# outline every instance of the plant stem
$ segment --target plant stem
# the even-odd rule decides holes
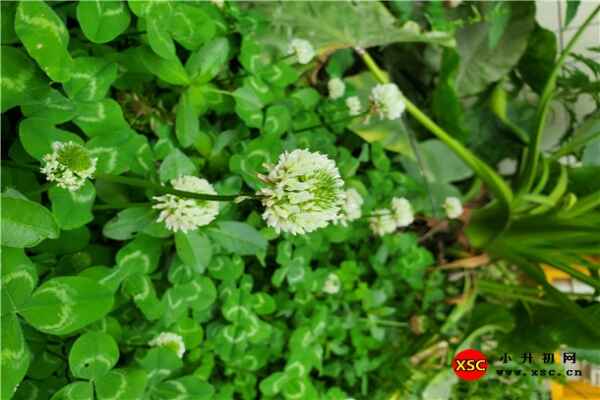
[[[404,327],[408,326],[408,322],[400,322],[391,320],[387,320],[374,318],[360,318],[361,321],[367,322],[371,322],[379,325],[393,327]]]
[[[544,87],[541,97],[537,112],[537,127],[533,139],[530,141],[527,154],[527,159],[519,185],[520,188],[519,193],[527,193],[531,188],[536,177],[537,167],[540,155],[540,148],[542,135],[556,86],[556,81],[561,68],[572,49],[582,34],[600,10],[599,5],[588,17],[580,27],[564,49],[556,63]]]
[[[105,204],[95,205],[93,206],[93,210],[104,210],[123,209],[133,207],[139,207],[150,206],[153,204],[149,202],[125,202],[127,203]]]

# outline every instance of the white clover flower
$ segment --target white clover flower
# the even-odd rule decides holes
[[[413,223],[414,219],[414,215],[412,207],[410,203],[407,199],[403,198],[398,198],[394,197],[391,203],[391,207],[393,214],[394,219],[397,227],[404,227],[408,226]]]
[[[571,154],[572,155],[567,155],[560,158],[559,158],[558,162],[563,165],[568,167],[575,168],[580,167],[583,165],[582,164],[575,156]]]
[[[181,336],[171,332],[163,332],[147,343],[149,346],[166,347],[176,352],[177,356],[180,358],[182,358],[185,352],[185,345],[182,337]]]
[[[57,186],[72,191],[76,191],[81,188],[87,179],[92,177],[96,169],[97,158],[93,158],[88,150],[82,145],[70,141],[65,143],[55,142],[52,145],[53,152],[43,156],[44,165],[40,171],[45,174],[48,181],[52,182],[56,182]]]
[[[517,169],[517,160],[516,160],[512,158],[503,158],[497,165],[497,169],[500,174],[500,175],[507,176],[513,175],[516,171]]]
[[[372,215],[369,219],[369,225],[372,232],[379,236],[383,236],[386,234],[393,233],[396,229],[397,226],[392,213],[390,209],[378,209],[373,211]]]
[[[219,212],[219,205],[217,201],[212,201],[188,198],[184,198],[171,194],[167,194],[153,197],[156,202],[153,208],[161,210],[157,222],[164,222],[167,228],[174,232],[180,231],[187,232],[208,224],[214,220]],[[217,194],[211,184],[207,180],[191,176],[184,176],[171,180],[171,185],[178,190],[196,193],[207,194]]]
[[[345,91],[345,83],[339,78],[333,78],[328,81],[328,83],[329,97],[334,100],[340,98],[344,95]]]
[[[348,222],[358,219],[362,216],[361,208],[363,203],[363,199],[356,189],[350,188],[345,191],[345,201],[342,207],[340,214],[339,219],[335,221],[336,225],[338,223],[346,227]]]
[[[360,115],[362,106],[360,100],[357,96],[352,96],[348,98],[347,98],[345,102],[349,110],[349,114],[352,116]]]
[[[330,273],[327,277],[322,290],[326,293],[331,294],[335,294],[339,292],[341,287],[341,283],[339,277],[334,273]]]
[[[396,85],[392,83],[386,84],[378,84],[372,89],[370,98],[372,103],[372,110],[382,118],[393,120],[399,118],[402,114],[404,112],[405,106],[401,92]]]
[[[223,0],[210,0],[211,4],[212,3],[219,8],[223,8],[225,1]]]
[[[460,200],[456,197],[447,197],[444,202],[443,207],[445,210],[448,218],[455,219],[461,216],[463,212],[463,208]]]
[[[302,149],[298,149],[291,152],[285,152],[280,156],[276,166],[267,166],[271,170],[267,176],[258,175],[269,186],[258,191],[258,195],[262,197],[262,202],[265,207],[263,219],[278,232],[285,232],[294,234],[304,234],[326,226],[339,218],[341,210],[345,200],[345,194],[342,189],[344,184],[335,163],[324,155]]]
[[[463,1],[464,0],[448,0],[448,4],[451,8],[455,8],[459,6]]]
[[[314,49],[309,41],[303,39],[295,38],[292,39],[288,48],[288,55],[296,55],[297,59],[300,64],[306,64],[310,62],[314,57],[315,53]]]

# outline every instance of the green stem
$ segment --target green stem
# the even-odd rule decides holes
[[[150,206],[153,204],[149,202],[127,202],[125,203],[105,204],[95,205],[93,206],[93,210],[106,210],[123,209],[133,207],[143,207]]]
[[[513,196],[512,192],[506,183],[495,171],[482,161],[458,141],[451,136],[425,114],[414,104],[408,98],[402,97],[407,111],[422,125],[441,140],[465,162],[480,178],[499,199],[509,208]],[[389,83],[389,79],[385,73],[380,69],[370,55],[363,49],[357,49],[358,53],[377,80],[381,83]]]
[[[177,195],[178,196],[203,200],[214,201],[233,201],[241,195],[255,197],[254,194],[219,195],[215,195],[198,193],[183,191],[171,188],[143,179],[122,176],[108,175],[96,175],[96,179],[114,183],[124,184],[130,186],[138,187],[155,190],[161,193]]]
[[[537,127],[533,139],[529,144],[527,159],[523,174],[520,180],[520,193],[527,193],[531,188],[535,179],[540,155],[540,151],[541,139],[556,86],[556,81],[561,68],[572,49],[586,28],[600,11],[600,6],[598,6],[578,29],[561,54],[550,75],[543,90],[537,112]]]
[[[404,322],[400,322],[391,320],[387,320],[374,318],[360,318],[361,321],[365,322],[369,322],[384,326],[395,327],[405,327],[409,325],[408,323]]]

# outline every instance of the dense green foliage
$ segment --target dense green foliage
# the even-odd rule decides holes
[[[509,386],[494,374],[494,364],[504,352],[552,351],[565,344],[597,356],[600,307],[589,297],[573,299],[547,284],[539,265],[549,262],[599,290],[598,266],[592,257],[600,254],[600,131],[598,63],[585,55],[559,56],[555,35],[536,24],[534,3],[484,2],[451,8],[447,2],[334,2],[247,3],[100,1],[2,2],[2,398],[27,399],[352,399],[424,398],[428,399],[525,398],[540,390],[541,378],[525,376]],[[299,149],[322,153],[334,160],[347,188],[354,188],[363,199],[362,218],[302,235],[279,233],[260,218],[265,206],[253,194],[265,186],[265,177],[283,152]],[[168,230],[153,205],[153,196],[185,193],[165,187],[175,178],[192,175],[207,179],[221,197],[215,221],[186,232]],[[401,119],[385,120],[369,110],[353,116],[345,100],[354,95],[368,108],[373,86],[394,81],[405,96],[407,112]],[[411,226],[379,237],[369,228],[369,215],[401,196],[409,200],[417,219]],[[482,382],[459,382],[448,365],[457,349],[481,348],[490,359],[490,370]],[[42,166],[64,181],[66,173],[48,161],[50,153],[84,172],[76,191],[45,180]],[[293,38],[309,40],[318,55],[309,63],[300,63],[286,52]],[[155,345],[153,340],[166,331],[181,336],[186,350],[181,358],[176,345]],[[444,203],[449,196],[461,199],[466,211],[459,219],[447,219]],[[578,115],[575,103],[581,94],[589,94],[597,107],[588,115]],[[496,165],[508,156],[520,166],[511,176],[497,174]],[[346,84],[343,96],[332,96],[329,83],[338,77]],[[563,113],[565,126],[546,124],[547,113]],[[565,156],[576,157],[583,164],[575,169],[557,161]],[[339,279],[339,290],[327,290],[332,273]],[[55,143],[69,143],[73,152],[61,154]],[[590,71],[569,64],[560,69],[566,59],[582,62]],[[250,198],[231,202],[239,193]]]

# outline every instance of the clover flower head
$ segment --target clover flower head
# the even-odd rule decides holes
[[[392,83],[386,84],[378,84],[372,89],[370,98],[372,105],[372,111],[379,114],[380,118],[392,120],[399,118],[405,110],[405,104],[401,93],[396,85]]]
[[[572,155],[566,155],[562,157],[559,158],[559,163],[563,165],[572,168],[582,167],[582,163],[575,157],[575,155],[570,154]]]
[[[219,212],[219,204],[215,201],[188,198],[184,198],[171,194],[152,197],[156,203],[153,208],[161,210],[157,222],[164,222],[167,228],[174,232],[182,231],[187,232],[208,224],[214,220]],[[178,190],[196,193],[207,194],[217,194],[211,184],[207,180],[191,176],[184,176],[171,180],[171,185]]]
[[[497,165],[497,169],[500,174],[500,175],[507,176],[513,175],[516,171],[517,169],[517,160],[516,160],[512,158],[503,158]]]
[[[328,81],[328,83],[329,97],[334,100],[340,98],[344,95],[345,91],[345,83],[339,78],[333,78]]]
[[[57,186],[72,191],[77,191],[82,187],[87,179],[92,177],[96,169],[97,158],[93,158],[88,150],[82,145],[70,141],[68,142],[54,142],[52,145],[53,152],[43,156],[44,164],[40,171],[45,174],[48,181],[52,182],[56,182]]]
[[[299,64],[307,64],[313,59],[315,55],[315,51],[310,42],[303,39],[296,38],[292,39],[288,48],[288,55],[294,55],[297,57]]]
[[[410,225],[414,220],[414,215],[412,207],[409,201],[405,198],[398,198],[394,197],[391,203],[391,207],[393,214],[394,219],[396,223],[397,227],[405,227]]]
[[[350,96],[352,97],[347,98],[345,103],[349,110],[349,114],[352,116],[356,116],[360,114],[362,106],[360,100],[357,96]]]
[[[335,222],[347,227],[348,222],[358,219],[362,216],[361,208],[363,203],[363,199],[356,189],[350,188],[345,191],[345,201],[342,207],[339,219]]]
[[[451,219],[455,219],[460,217],[463,212],[463,207],[461,201],[456,197],[447,197],[444,202],[443,207],[445,209],[447,217]]]
[[[171,332],[163,332],[147,343],[149,346],[162,347],[166,347],[176,352],[177,356],[180,358],[182,358],[185,352],[185,345],[182,337],[181,336]]]
[[[392,212],[388,209],[377,209],[372,212],[372,216],[369,218],[369,224],[371,231],[375,234],[379,236],[383,236],[387,234],[392,233],[396,230],[397,226]]]
[[[262,199],[265,210],[262,216],[268,226],[272,227],[278,232],[285,232],[293,234],[304,234],[326,226],[330,223],[338,219],[345,200],[344,185],[334,161],[317,152],[313,152],[303,149],[297,149],[290,152],[284,152],[279,158],[277,165],[269,167],[270,171],[267,176],[259,175],[259,178],[268,186],[256,192]]]
[[[327,277],[326,279],[322,291],[328,294],[335,294],[339,292],[341,287],[341,283],[339,277],[334,273],[330,273]]]

